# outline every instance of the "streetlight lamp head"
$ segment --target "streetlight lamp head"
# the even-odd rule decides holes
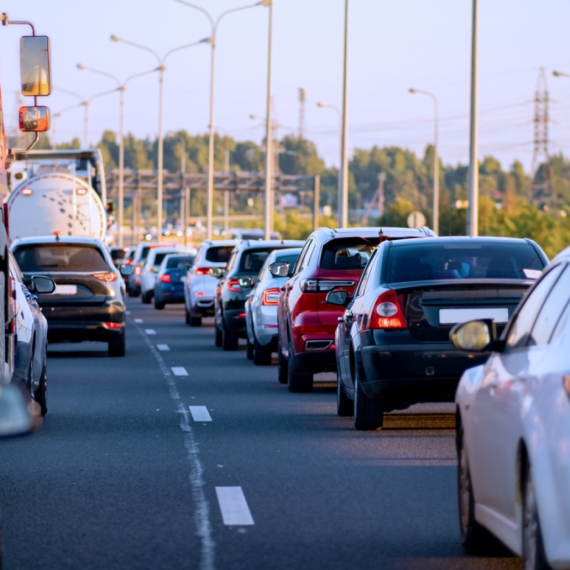
[[[212,38],[214,37],[206,37],[199,41],[199,43],[204,43],[213,44],[214,39]]]
[[[256,3],[256,6],[261,6],[268,7],[272,6],[273,0],[261,0]]]
[[[321,102],[317,102],[316,105],[317,107],[321,108],[325,107],[325,104]]]
[[[110,36],[110,39],[115,42],[121,42],[125,40],[119,36],[113,34],[113,35]]]
[[[553,76],[558,77],[562,76],[564,74],[558,71],[553,71],[552,74]]]
[[[410,94],[414,94],[418,93],[418,90],[413,88],[409,88],[409,92]]]
[[[82,70],[87,70],[88,68],[88,67],[80,63],[76,65],[77,69]]]

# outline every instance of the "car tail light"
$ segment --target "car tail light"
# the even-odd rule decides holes
[[[96,273],[92,275],[96,279],[110,283],[116,281],[117,279],[117,274],[113,272],[105,272],[103,273]]]
[[[261,304],[264,305],[274,306],[278,305],[279,295],[279,288],[271,288],[264,291],[262,295],[262,299]]]
[[[161,275],[160,280],[161,282],[166,283],[171,283],[172,281],[171,275],[167,273],[165,273]]]
[[[140,276],[142,271],[141,265],[140,267],[138,264],[135,268],[134,273],[135,275]]]
[[[208,275],[210,270],[210,268],[208,267],[199,267],[194,270],[195,275]]]
[[[121,323],[109,322],[104,322],[105,326],[110,329],[117,329],[121,328]]]
[[[369,329],[389,329],[393,330],[400,329],[406,329],[407,325],[395,291],[389,291],[377,297],[369,324]]]
[[[300,281],[300,287],[303,292],[329,292],[335,288],[344,287],[351,287],[355,285],[355,282],[351,280],[337,280],[315,279],[309,279]]]
[[[241,287],[239,283],[239,280],[235,279],[229,279],[227,285],[228,290],[235,292],[241,293]]]
[[[132,259],[128,259],[124,261],[124,265],[130,265],[134,262],[133,261]]]

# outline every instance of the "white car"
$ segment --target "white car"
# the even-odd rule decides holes
[[[303,248],[295,248],[275,250],[269,254],[257,278],[257,284],[250,294],[245,306],[247,334],[247,358],[251,360],[257,365],[271,365],[272,352],[277,352],[277,341],[278,335],[277,320],[279,291],[282,286],[289,278],[302,249]]]
[[[210,268],[219,267],[224,269],[232,251],[238,242],[234,240],[224,240],[214,241],[206,240],[201,244],[196,255],[193,266],[188,272],[184,288],[186,324],[194,327],[201,326],[203,317],[214,316],[214,297],[218,279],[209,274]]]
[[[496,339],[493,325],[488,321],[472,321],[453,327],[451,335],[456,347],[470,352],[493,351],[485,364],[467,370],[461,378],[456,395],[460,526],[463,545],[468,552],[476,553],[486,549],[489,531],[515,553],[523,557],[525,570],[570,569],[570,350],[570,247],[557,257],[529,292],[513,315],[500,339]]]
[[[192,248],[182,248],[169,246],[171,247],[157,247],[149,250],[145,263],[141,271],[141,295],[142,303],[146,304],[150,304],[154,295],[155,284],[159,268],[163,260],[168,254],[183,253],[194,255],[197,251]]]

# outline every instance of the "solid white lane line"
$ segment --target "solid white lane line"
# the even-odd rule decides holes
[[[172,371],[175,376],[188,376],[188,374],[185,368],[183,367],[171,367]]]
[[[190,414],[186,409],[178,391],[173,377],[160,354],[152,344],[148,337],[139,329],[141,335],[157,361],[161,371],[168,384],[170,395],[173,400],[180,415],[180,426],[184,434],[184,444],[187,451],[190,467],[189,479],[192,490],[191,495],[195,505],[194,516],[196,527],[196,534],[200,537],[201,547],[197,569],[202,570],[215,570],[215,543],[213,539],[210,518],[210,506],[204,491],[205,483],[203,475],[205,470],[199,457],[199,447],[197,443],[189,420]]]
[[[156,333],[157,332],[153,329],[144,329],[144,332],[148,335],[155,335]]]
[[[206,407],[207,406],[189,406],[190,411],[195,422],[208,422],[212,421],[212,419]]]
[[[136,323],[140,323],[139,324],[143,322],[143,319],[139,318],[134,318],[134,322]]]
[[[254,522],[242,489],[240,486],[233,487],[216,487],[216,492],[224,524],[231,526],[238,526],[253,525]]]
[[[166,344],[157,344],[157,346],[158,350],[163,351],[168,351],[170,350],[168,345]]]
[[[131,313],[128,309],[126,312],[127,315],[130,315]]]

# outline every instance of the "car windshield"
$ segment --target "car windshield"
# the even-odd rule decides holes
[[[471,241],[447,243],[440,243],[436,240],[419,240],[413,244],[390,248],[386,283],[455,279],[511,279],[522,280],[537,277],[544,265],[533,246],[526,243],[483,243],[475,243]]]
[[[333,240],[327,243],[323,248],[320,267],[324,269],[334,270],[343,269],[363,269],[366,265],[374,250],[378,246],[379,238],[365,238],[355,237]]]
[[[194,261],[194,256],[169,256],[166,262],[166,269],[174,269],[179,268],[179,264],[185,264],[189,267],[191,267]]]
[[[206,261],[217,263],[227,263],[230,257],[232,251],[234,248],[233,244],[228,246],[211,247],[207,249],[205,257]]]
[[[240,262],[240,272],[243,273],[254,274],[254,275],[259,273],[268,255],[271,253],[272,249],[266,249],[252,249],[243,252]]]
[[[69,272],[78,271],[82,272],[109,271],[109,267],[99,248],[87,245],[77,244],[53,243],[55,244],[23,244],[14,251],[14,256],[22,272],[26,273],[41,272],[56,272],[65,271]]]

